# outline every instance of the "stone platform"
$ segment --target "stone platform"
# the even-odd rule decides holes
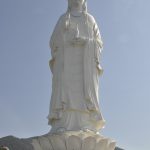
[[[67,147],[68,149],[66,150],[72,150],[74,149],[72,148],[77,147],[74,150],[79,150],[77,149],[83,148],[81,150],[84,148],[84,150],[87,146],[89,149],[93,148],[95,150],[94,148],[96,148],[99,150],[102,150],[108,148],[110,149],[111,147],[113,150],[115,142],[112,140],[99,135],[95,135],[90,133],[86,134],[83,132],[78,133],[71,135],[71,133],[65,134],[58,134],[52,135],[48,134],[41,136],[34,137],[30,138],[22,139],[12,136],[8,136],[6,137],[0,138],[0,146],[3,145],[8,147],[9,149],[10,150],[51,150],[50,148],[52,148],[52,150],[55,150],[54,148],[58,148],[57,150],[62,150]],[[117,147],[116,146],[115,150],[124,150],[124,149]],[[73,146],[67,144],[69,144],[69,141],[72,145]],[[61,145],[58,145],[58,143],[61,144]],[[62,145],[62,147],[60,146]]]
[[[81,131],[75,132],[71,131],[69,132],[65,132],[57,134],[48,134],[43,136],[37,137],[32,139],[32,144],[34,148],[34,150],[114,150],[116,145],[116,142],[110,139],[95,133],[89,131],[87,132]]]

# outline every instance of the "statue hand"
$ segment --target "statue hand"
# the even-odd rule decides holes
[[[73,45],[84,45],[88,42],[88,38],[84,37],[76,37],[72,39],[71,42]]]

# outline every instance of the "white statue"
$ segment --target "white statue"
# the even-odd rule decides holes
[[[51,38],[50,43],[52,58],[50,61],[50,67],[53,74],[52,85],[52,93],[50,105],[50,111],[48,116],[49,124],[52,126],[51,133],[59,132],[64,131],[69,131],[90,130],[96,132],[102,128],[103,128],[105,122],[100,111],[99,106],[99,98],[98,94],[99,86],[99,76],[102,72],[102,69],[100,65],[100,57],[102,46],[102,42],[99,30],[95,20],[87,11],[87,4],[86,0],[68,0],[68,9],[66,13],[62,15],[58,21]]]

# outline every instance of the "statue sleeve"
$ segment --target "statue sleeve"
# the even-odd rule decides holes
[[[56,56],[58,50],[61,46],[62,40],[63,39],[62,36],[61,31],[62,33],[62,17],[64,16],[61,16],[58,21],[55,27],[50,40],[49,44],[51,51],[51,55],[52,57],[50,61],[49,60],[49,65],[52,72],[53,72],[53,66],[55,62]]]
[[[59,46],[58,39],[59,41],[58,36],[59,38],[60,24],[60,19],[59,19],[52,34],[49,44],[51,49],[51,53],[52,59],[55,58],[56,52]]]
[[[91,23],[91,25],[93,29],[93,38],[96,42],[98,47],[100,50],[101,51],[103,47],[103,44],[101,36],[100,31],[96,22],[94,18],[91,14],[87,13],[87,15],[89,19],[88,18],[90,25]]]
[[[95,39],[100,50],[100,52],[103,47],[103,44],[101,36],[100,31],[97,25],[96,20],[93,27],[94,39]]]
[[[100,76],[103,72],[103,70],[100,64],[100,59],[101,53],[103,46],[103,44],[101,36],[100,31],[96,22],[94,18],[93,19],[93,24],[94,22],[93,27],[93,38],[95,42],[95,57],[96,65]]]

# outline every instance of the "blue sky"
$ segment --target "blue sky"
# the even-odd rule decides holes
[[[149,145],[150,135],[150,62],[150,21],[149,17],[150,11],[149,7],[150,5],[150,0],[100,0],[96,1],[88,0],[88,10],[95,18],[100,28],[104,43],[104,48],[102,56],[102,65],[104,69],[104,73],[100,80],[100,102],[103,115],[107,122],[105,129],[101,130],[103,135],[114,138],[119,146],[129,150],[146,150],[150,149],[150,143]],[[60,15],[66,11],[67,5],[67,0],[62,0],[0,0],[0,137],[11,135],[24,138],[44,134],[48,132],[50,128],[47,124],[46,116],[48,115],[49,105],[51,93],[51,73],[48,66],[48,62],[51,56],[48,42],[54,27]]]

